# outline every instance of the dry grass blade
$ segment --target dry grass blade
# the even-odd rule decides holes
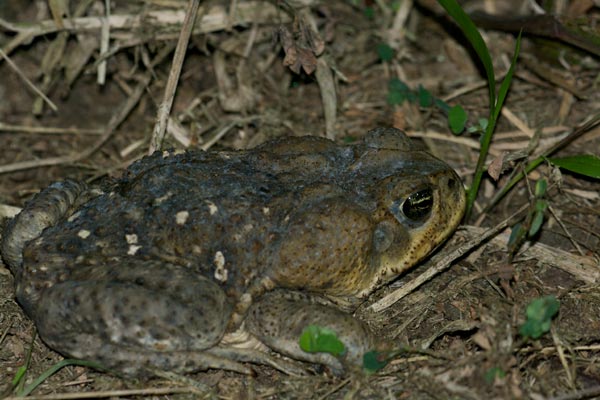
[[[573,254],[557,248],[541,243],[536,243],[523,250],[520,254],[521,257],[529,257],[563,270],[583,281],[589,284],[595,284],[600,282],[600,270],[598,270],[600,264],[592,258]],[[498,248],[505,248],[510,236],[508,233],[504,232],[492,239],[491,244]],[[484,235],[485,229],[472,226],[466,227],[466,229],[472,236]]]
[[[193,387],[169,387],[165,388],[151,388],[143,389],[121,390],[93,391],[87,392],[65,393],[61,393],[49,395],[35,396],[28,396],[25,398],[32,400],[61,400],[82,399],[105,398],[140,396],[156,396],[174,394],[193,394],[199,398],[212,398],[211,396]],[[12,400],[23,399],[23,397],[7,397],[3,400]]]
[[[196,18],[200,2],[199,0],[190,0],[186,12],[186,14],[177,45],[164,94],[163,100],[158,109],[158,115],[151,140],[149,151],[150,154],[157,150],[161,149],[165,134],[168,120],[173,102],[186,51]]]
[[[131,32],[135,32],[142,28],[153,31],[159,31],[168,27],[179,26],[183,24],[186,14],[180,10],[161,10],[157,11],[150,11],[144,14],[112,14],[103,21],[96,17],[83,17],[64,20],[64,30],[77,32],[102,30],[103,23],[107,23],[112,36],[129,37],[136,36]],[[196,26],[194,33],[208,33],[222,30],[232,26],[242,25],[250,23],[264,23],[276,20],[287,21],[288,17],[279,14],[277,8],[268,2],[256,1],[250,1],[239,4],[234,16],[230,16],[226,7],[222,6],[212,6],[202,17]],[[13,23],[0,17],[0,28],[20,34],[5,46],[4,51],[8,54],[20,45],[27,42],[36,37],[58,32],[63,30],[56,26],[54,20],[48,20],[35,23],[21,24]]]
[[[138,102],[150,81],[151,77],[151,73],[146,73],[145,77],[140,81],[131,96],[126,100],[124,105],[115,113],[109,122],[102,136],[89,148],[79,153],[66,156],[50,158],[39,160],[26,161],[0,166],[0,174],[29,169],[76,162],[77,161],[87,158],[95,152],[111,137],[115,130],[125,119]]]
[[[100,20],[102,20],[102,24],[100,36],[100,57],[102,60],[99,63],[97,69],[97,81],[99,85],[104,85],[106,77],[107,60],[101,58],[109,51],[110,30],[110,26],[107,20],[110,16],[110,0],[105,0],[105,4],[106,16]]]
[[[14,133],[46,134],[49,135],[92,135],[97,136],[103,133],[103,129],[92,129],[70,128],[43,126],[28,126],[8,124],[0,122],[0,131],[7,134]]]
[[[27,86],[39,96],[43,99],[46,104],[55,111],[59,111],[57,107],[42,91],[37,88],[35,84],[29,80],[13,62],[4,51],[0,48],[0,55],[7,63],[16,74],[25,82]]]
[[[573,400],[592,399],[596,399],[600,394],[600,385],[579,390],[563,395],[552,397],[548,397],[547,400]]]

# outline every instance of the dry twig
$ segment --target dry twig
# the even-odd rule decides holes
[[[0,49],[0,55],[7,63],[10,67],[25,83],[31,90],[43,99],[46,104],[54,111],[58,111],[57,107],[49,98],[30,81],[14,63],[2,49]]]
[[[164,95],[163,100],[158,109],[158,117],[156,122],[151,140],[149,151],[150,154],[157,150],[161,149],[165,134],[168,120],[172,106],[183,62],[198,10],[200,2],[199,0],[189,0],[188,7],[175,52]]]

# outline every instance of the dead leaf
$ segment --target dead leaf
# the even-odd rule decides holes
[[[491,178],[498,182],[498,180],[503,171],[504,160],[507,154],[507,152],[502,152],[501,154],[492,161],[488,167],[487,171]]]
[[[310,75],[316,70],[317,64],[317,56],[321,55],[325,48],[325,43],[316,31],[300,17],[296,17],[293,24],[293,33],[289,31],[286,27],[281,26],[276,33],[276,37],[281,44],[286,56],[282,63],[296,73],[300,73],[301,69]]]
[[[492,349],[492,346],[490,341],[486,335],[483,332],[479,331],[473,335],[472,334],[471,339],[480,347],[484,350],[488,351]]]

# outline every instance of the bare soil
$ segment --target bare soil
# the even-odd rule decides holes
[[[254,367],[255,377],[220,371],[208,371],[185,378],[142,381],[123,379],[82,367],[68,366],[43,381],[32,396],[76,396],[172,398],[269,398],[530,399],[600,398],[600,181],[561,171],[544,162],[492,207],[482,212],[515,171],[600,112],[599,53],[569,46],[555,36],[545,39],[525,33],[517,69],[487,162],[513,157],[496,181],[486,174],[472,219],[431,260],[377,293],[358,313],[377,331],[401,345],[427,349],[428,354],[405,353],[376,374],[335,378],[326,370],[306,365],[307,376],[289,376],[267,367]],[[247,148],[281,135],[321,135],[340,142],[354,140],[376,126],[400,127],[456,169],[469,187],[478,157],[479,133],[451,134],[443,111],[410,102],[393,106],[387,101],[389,80],[399,78],[417,92],[419,86],[453,106],[459,104],[469,112],[469,126],[488,116],[487,83],[467,41],[434,1],[339,1],[239,2],[210,1],[203,5],[184,62],[171,115],[173,120],[162,147]],[[79,24],[77,29],[50,12],[52,1],[0,2],[0,73],[0,216],[6,217],[24,204],[33,194],[54,181],[69,178],[95,181],[107,176],[118,176],[128,164],[147,154],[158,107],[161,103],[187,2],[182,0],[112,2],[109,53],[100,56],[100,16],[105,15],[104,1],[71,1],[68,13]],[[14,300],[13,275],[0,264],[0,396],[16,395],[11,383],[20,366],[31,357],[26,379],[28,383],[63,358],[35,336],[35,328]],[[542,230],[512,257],[507,249],[507,230],[481,245],[380,313],[370,312],[367,306],[411,282],[454,248],[481,234],[481,229],[495,226],[532,200],[531,187],[542,177],[550,184],[545,198],[550,206]],[[537,340],[524,340],[518,333],[531,299],[552,294],[560,300],[560,310],[549,332]],[[506,73],[515,45],[515,34],[490,29],[482,31],[499,77]],[[599,23],[600,9],[588,1],[561,1],[552,12],[591,28]],[[504,15],[533,15],[530,0],[494,1],[468,1],[468,11],[482,10],[505,21]],[[592,126],[552,156],[600,154],[600,128]],[[376,48],[384,42],[394,50],[391,60],[382,62]],[[25,83],[26,77],[58,108],[54,111]],[[113,131],[110,122],[130,101],[131,109]],[[100,61],[106,60],[105,84],[97,84]],[[329,79],[312,71],[318,62],[322,71],[333,71]],[[598,40],[598,29],[589,33]]]

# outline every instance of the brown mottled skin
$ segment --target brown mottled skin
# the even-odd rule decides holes
[[[281,139],[247,151],[216,152],[156,153],[133,164],[118,181],[106,183],[102,189],[71,181],[53,184],[30,201],[22,212],[7,226],[2,245],[3,258],[15,276],[17,299],[38,327],[39,334],[48,345],[66,356],[97,361],[106,367],[134,375],[146,375],[157,370],[184,372],[213,368],[250,372],[240,361],[264,363],[292,370],[268,355],[266,346],[291,358],[325,364],[338,373],[361,363],[362,355],[382,343],[365,324],[349,314],[358,302],[426,256],[454,230],[464,213],[464,192],[459,177],[443,162],[422,151],[417,151],[403,133],[394,129],[379,129],[369,132],[363,141],[352,145],[338,145],[326,139],[311,137]],[[340,359],[324,353],[308,354],[299,349],[298,339],[305,326],[312,324],[332,328],[349,350]]]

